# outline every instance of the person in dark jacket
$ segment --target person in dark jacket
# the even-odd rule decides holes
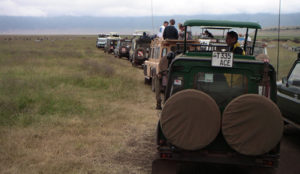
[[[168,26],[164,29],[163,38],[166,39],[176,39],[177,41],[178,37],[178,30],[174,27],[175,23],[175,20],[173,19],[170,20],[170,25]]]

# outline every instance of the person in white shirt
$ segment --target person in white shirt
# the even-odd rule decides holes
[[[156,35],[161,38],[163,37],[163,33],[166,26],[167,27],[169,23],[168,21],[164,21],[163,25],[159,28],[159,33]]]

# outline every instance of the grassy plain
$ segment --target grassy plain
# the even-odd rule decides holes
[[[282,44],[287,44],[290,46],[291,46],[295,45],[300,47],[300,44],[295,43],[290,41],[286,41],[286,42],[281,41],[280,43],[279,58],[279,69],[278,80],[280,80],[283,78],[281,77],[286,77],[294,62],[297,58],[297,52],[291,51],[283,47]],[[276,71],[277,69],[277,62],[278,42],[273,41],[268,43],[269,47],[267,50],[268,50],[268,55],[270,58],[270,62],[274,67]]]
[[[268,46],[267,51],[268,51],[268,55],[270,58],[270,62],[274,67],[277,72],[277,57],[279,58],[279,67],[278,80],[279,80],[283,77],[287,76],[288,73],[294,62],[297,58],[298,53],[287,49],[287,48],[283,47],[283,45],[287,45],[290,47],[300,47],[300,31],[299,27],[281,27],[280,35],[279,48],[279,56],[276,55],[278,55],[278,32],[276,28],[270,28],[264,29],[258,32],[258,40],[265,42],[266,42]]]
[[[141,69],[132,68],[128,61],[115,58],[111,55],[106,55],[100,50],[95,47],[96,36],[0,36],[0,173],[25,174],[37,173],[41,174],[54,173],[82,173],[86,174],[101,173],[149,173],[155,149],[155,130],[158,118],[155,109],[155,102],[154,97],[149,88],[143,84],[143,74]]]

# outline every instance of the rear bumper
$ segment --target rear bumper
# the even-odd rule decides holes
[[[249,166],[260,167],[277,168],[279,164],[279,154],[267,154],[259,156],[250,156],[242,155],[236,152],[229,152],[211,151],[207,150],[191,151],[176,151],[178,152],[173,151],[169,148],[159,147],[159,151],[157,154],[157,159],[172,160],[179,162],[188,163],[200,163],[223,164],[228,165]]]
[[[96,46],[99,48],[104,48],[105,46],[105,44],[97,44]]]
[[[129,53],[125,53],[119,52],[119,55],[123,57],[129,57]]]
[[[148,60],[146,58],[140,59],[136,59],[138,58],[134,59],[134,60],[136,64],[143,64],[145,60]]]

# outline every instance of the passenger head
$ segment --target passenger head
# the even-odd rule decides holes
[[[175,20],[173,19],[170,20],[170,25],[175,25]]]
[[[182,31],[184,31],[184,27],[180,22],[178,25],[178,28]]]
[[[231,31],[227,33],[226,40],[227,45],[232,46],[236,43],[237,43],[238,38],[238,34],[234,31]]]
[[[163,25],[166,27],[170,24],[169,23],[168,21],[164,21]]]

